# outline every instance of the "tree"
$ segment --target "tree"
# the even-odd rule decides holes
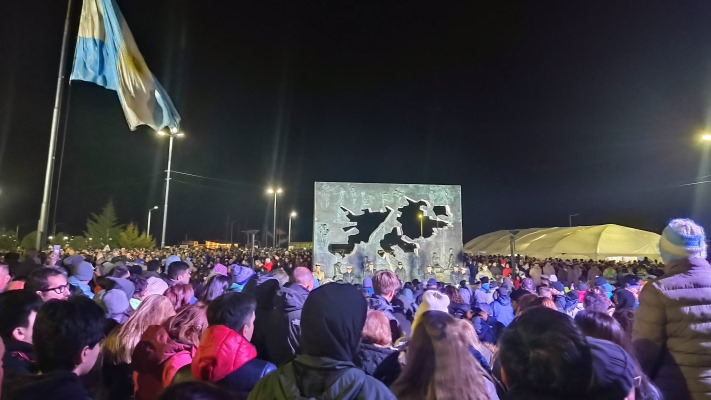
[[[0,250],[11,251],[16,251],[18,246],[18,242],[14,234],[4,234],[0,235]]]
[[[103,209],[100,214],[91,213],[87,221],[87,227],[83,237],[90,238],[94,246],[101,247],[108,245],[114,248],[118,242],[119,236],[125,226],[119,225],[114,206],[110,200]]]
[[[152,248],[156,246],[154,239],[150,236],[146,236],[145,232],[141,234],[135,224],[131,221],[124,231],[119,234],[119,240],[118,242],[120,247],[129,249],[144,248]]]
[[[36,245],[37,231],[34,231],[24,236],[20,244],[20,247],[24,249],[32,249],[36,248]]]
[[[82,236],[75,236],[68,242],[69,246],[73,248],[78,250],[87,249],[91,246],[91,243],[87,239]]]

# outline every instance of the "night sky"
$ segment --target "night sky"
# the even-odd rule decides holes
[[[671,217],[690,216],[695,195],[708,202],[706,185],[674,187],[711,172],[698,169],[703,151],[695,136],[707,126],[711,89],[711,1],[572,2],[568,1],[413,2],[265,1],[241,2],[170,0],[117,0],[148,65],[170,95],[181,116],[186,137],[175,143],[173,169],[216,179],[176,176],[172,182],[167,243],[183,239],[224,240],[231,220],[235,230],[261,229],[266,221],[271,225],[271,200],[264,190],[271,184],[281,185],[286,193],[279,199],[280,225],[286,229],[286,215],[292,208],[300,214],[294,222],[294,240],[311,240],[314,181],[459,184],[463,190],[464,240],[498,229],[568,225],[568,214],[582,214],[573,221],[580,225],[616,223],[659,232]],[[0,226],[27,233],[36,227],[41,202],[66,0],[1,1],[0,11]],[[137,221],[143,229],[148,208],[162,204],[167,142],[145,127],[130,133],[115,93],[86,82],[74,82],[67,92],[68,120],[57,215],[58,230],[80,235],[88,214],[113,199],[121,222]],[[152,234],[159,239],[162,209],[153,217]],[[711,212],[697,216],[709,228]],[[75,35],[80,1],[75,1]]]

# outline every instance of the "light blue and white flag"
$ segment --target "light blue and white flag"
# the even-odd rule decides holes
[[[117,5],[115,0],[84,0],[82,9],[73,67],[70,79],[91,82],[117,92],[121,104],[131,131],[139,125],[147,125],[157,130],[166,127],[177,130],[179,126],[180,118],[168,95],[149,70]]]

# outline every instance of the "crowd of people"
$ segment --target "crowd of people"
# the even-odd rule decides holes
[[[434,399],[711,399],[711,268],[707,261],[704,229],[687,219],[671,220],[659,241],[663,263],[646,260],[631,263],[515,257],[468,255],[462,267],[436,276],[429,267],[411,277],[404,271],[367,269],[360,279],[346,275],[326,277],[307,250],[264,249],[254,253],[234,249],[211,250],[203,248],[157,251],[140,250],[40,252],[8,253],[0,264],[0,352],[2,363],[2,399]]]

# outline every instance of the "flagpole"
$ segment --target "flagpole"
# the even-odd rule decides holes
[[[65,76],[66,64],[66,58],[71,20],[71,12],[73,0],[68,0],[67,10],[64,27],[62,42],[55,100],[52,122],[44,186],[42,203],[37,232],[36,244],[36,248],[41,251],[46,243],[50,196],[51,196],[51,186],[54,168],[57,140],[61,110]]]

